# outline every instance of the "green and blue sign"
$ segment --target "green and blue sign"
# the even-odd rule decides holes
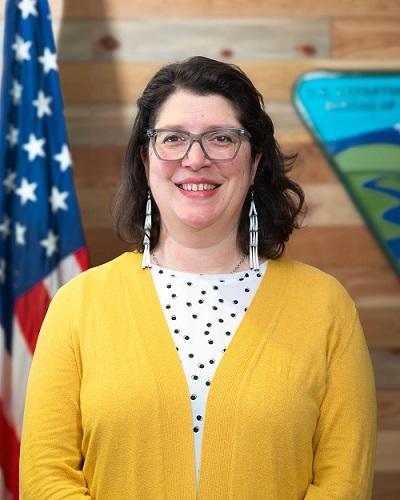
[[[342,181],[357,207],[398,275],[400,275],[400,73],[366,73],[332,72],[308,72],[296,82],[293,97],[295,106],[301,117],[320,145],[337,175]]]

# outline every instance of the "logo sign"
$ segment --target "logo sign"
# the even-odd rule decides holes
[[[314,136],[366,222],[397,274],[400,275],[400,73],[379,73],[327,72],[308,72],[296,82],[293,98],[295,106],[306,125]]]

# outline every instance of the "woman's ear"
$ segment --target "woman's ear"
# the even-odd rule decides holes
[[[258,166],[262,156],[262,153],[257,153],[252,161],[251,168],[251,184],[253,184],[257,172]]]

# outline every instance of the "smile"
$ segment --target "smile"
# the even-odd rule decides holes
[[[189,184],[182,184],[178,185],[179,188],[185,191],[209,191],[213,190],[217,188],[217,185],[211,184],[201,184],[191,183]]]

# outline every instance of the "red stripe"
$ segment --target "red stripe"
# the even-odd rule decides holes
[[[78,262],[81,269],[83,271],[89,268],[89,255],[87,247],[83,247],[80,249],[73,253],[75,257]]]
[[[18,469],[19,451],[20,447],[18,438],[13,428],[9,425],[4,416],[2,403],[0,400],[0,435],[2,436],[0,450],[0,467],[2,468],[5,484],[7,489],[11,494],[13,500],[18,500]]]
[[[18,298],[15,305],[15,314],[23,335],[32,353],[33,353],[36,345],[37,339],[42,323],[50,302],[50,298],[47,289],[42,283],[39,283],[27,292]]]

